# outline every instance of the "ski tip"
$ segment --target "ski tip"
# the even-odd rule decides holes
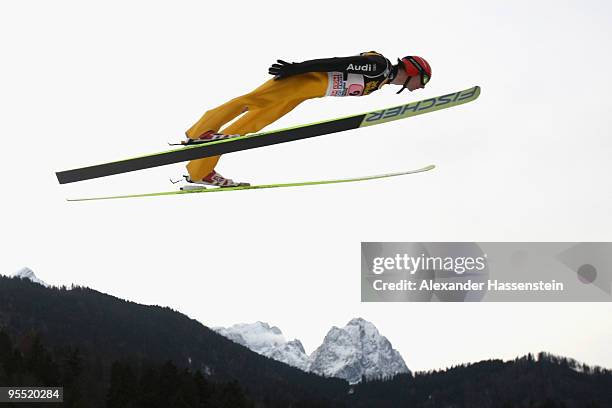
[[[425,172],[430,171],[436,168],[436,165],[432,164],[431,164],[429,165],[428,165],[416,170],[412,170],[405,172],[395,173],[398,175],[416,173]]]

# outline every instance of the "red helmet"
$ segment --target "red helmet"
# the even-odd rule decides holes
[[[414,76],[424,74],[431,78],[432,72],[431,67],[429,63],[423,58],[418,56],[407,56],[401,59],[402,64],[405,71],[409,76]]]
[[[423,87],[428,83],[431,78],[432,72],[430,64],[423,58],[418,56],[407,56],[398,61],[398,65],[402,67],[407,74],[409,78],[415,76],[420,76]],[[398,93],[404,90],[408,81],[407,80],[402,89]]]

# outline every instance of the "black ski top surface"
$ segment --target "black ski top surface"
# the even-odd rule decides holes
[[[185,147],[164,153],[150,155],[58,172],[56,173],[59,183],[63,184],[118,174],[181,162],[266,146],[318,136],[358,128],[366,115],[362,114],[356,116],[289,129],[266,133],[265,138],[257,135],[236,138],[229,143],[218,143],[213,142]]]

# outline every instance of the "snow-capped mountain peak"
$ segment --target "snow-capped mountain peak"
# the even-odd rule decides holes
[[[325,337],[323,344],[311,354],[310,359],[309,371],[322,375],[343,378],[352,383],[360,382],[363,377],[369,378],[388,377],[400,373],[406,373],[410,372],[398,351],[394,349],[386,337],[382,336],[373,324],[361,318],[354,318],[344,328],[332,327]]]
[[[48,287],[49,285],[43,281],[39,279],[31,269],[27,267],[25,267],[11,275],[14,277],[24,278],[28,279],[33,282]]]
[[[379,332],[375,326],[371,323],[362,318],[352,318],[343,329],[349,331],[356,335],[358,334],[361,336],[373,337],[373,338],[381,336]]]
[[[263,322],[257,322],[248,324],[236,324],[228,328],[218,327],[212,329],[235,342],[240,344],[258,353],[301,369],[306,370],[308,363],[308,358],[304,350],[303,346],[299,340],[287,341],[279,328]]]
[[[259,321],[257,322],[248,324],[244,323],[236,324],[228,328],[218,327],[212,329],[224,336],[259,353],[266,349],[287,343],[286,339],[279,328]]]
[[[296,339],[271,349],[266,355],[269,357],[306,371],[309,363],[308,357],[301,342]]]
[[[367,378],[387,377],[400,373],[410,373],[402,357],[385,337],[381,335],[373,324],[361,318],[353,318],[344,328],[332,327],[326,335],[322,345],[313,352],[309,357],[306,353],[302,344],[299,340],[286,341],[280,329],[262,322],[258,322],[250,324],[237,324],[227,328],[213,328],[220,334],[258,353],[301,369],[322,375],[342,378],[354,383],[361,381],[363,375]]]

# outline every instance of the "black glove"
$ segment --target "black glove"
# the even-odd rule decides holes
[[[299,73],[297,68],[299,64],[293,63],[289,63],[282,60],[277,60],[277,63],[274,63],[269,69],[269,74],[274,75],[276,80],[285,78],[292,75]]]

